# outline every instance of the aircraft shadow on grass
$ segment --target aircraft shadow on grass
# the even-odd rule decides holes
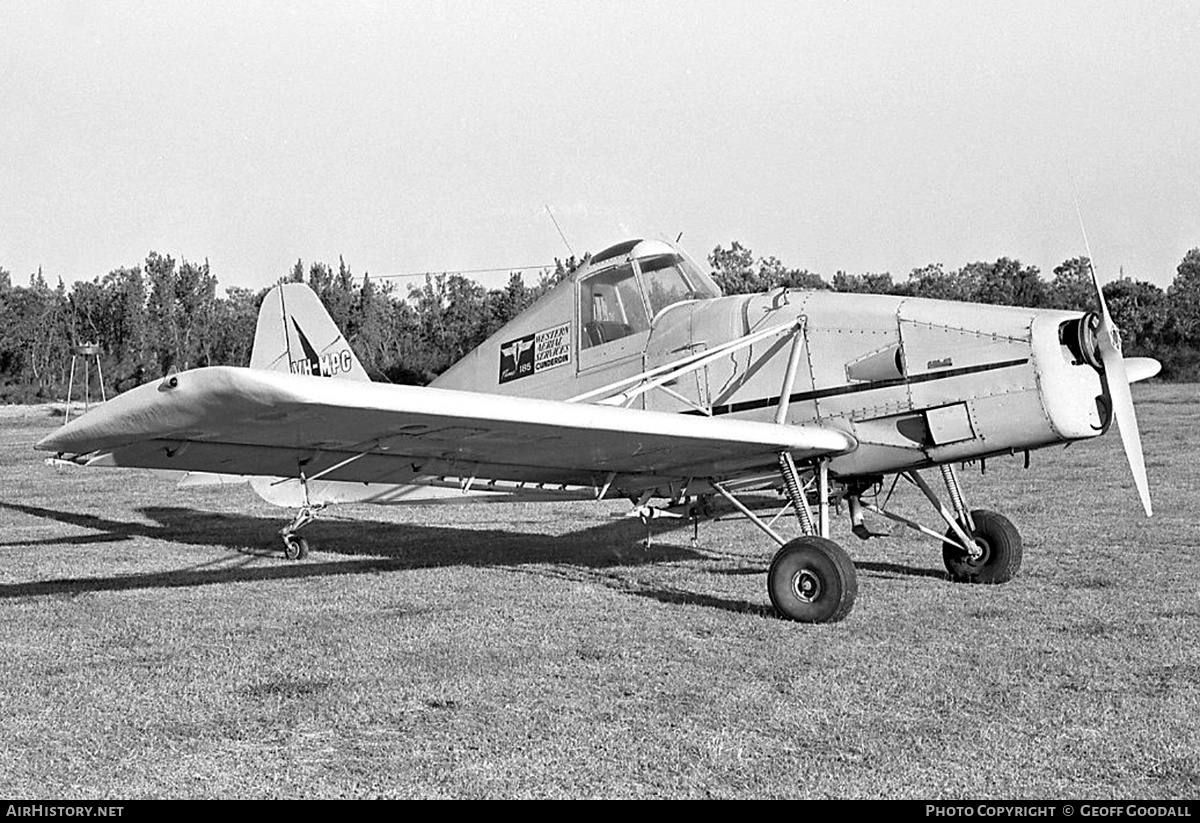
[[[366,520],[325,519],[310,527],[317,553],[344,558],[325,561],[255,563],[277,557],[279,518],[209,512],[182,507],[145,507],[137,510],[153,523],[120,521],[86,513],[0,501],[0,508],[89,530],[89,534],[54,537],[31,541],[0,542],[0,548],[43,545],[107,545],[143,537],[184,545],[215,546],[242,555],[232,564],[228,556],[175,570],[99,577],[64,578],[0,585],[0,599],[156,588],[186,587],[248,581],[296,579],[460,566],[502,568],[554,578],[597,583],[622,592],[673,604],[689,604],[742,613],[772,613],[768,605],[631,581],[613,569],[666,562],[717,561],[734,557],[662,541],[661,536],[678,527],[653,523],[656,539],[648,549],[641,545],[647,529],[637,520],[613,520],[561,535],[529,533],[494,528],[474,529]],[[868,562],[857,567],[887,575],[945,577],[931,570]],[[766,557],[762,566],[718,569],[717,574],[762,574],[766,567]]]

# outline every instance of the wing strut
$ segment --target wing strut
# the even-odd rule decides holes
[[[774,529],[755,514],[733,494],[726,489],[720,482],[710,481],[711,486],[724,498],[728,501],[769,537],[782,547],[788,543]]]
[[[805,339],[801,333],[802,327],[798,325],[792,335],[792,345],[779,401],[774,420],[775,424],[785,424],[801,355],[803,351]]]
[[[645,393],[701,368],[728,354],[768,338],[786,333],[799,336],[804,327],[804,320],[800,319],[753,332],[710,349],[700,351],[671,362],[573,397],[565,402],[572,403],[590,401],[607,405],[623,406]],[[798,358],[796,351],[800,344],[794,344],[793,357]],[[631,386],[623,391],[618,391],[625,386]]]

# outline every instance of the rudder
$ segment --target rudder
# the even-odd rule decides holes
[[[370,379],[344,336],[338,328],[315,293],[303,283],[285,283],[273,287],[264,298],[258,317],[250,363],[252,368],[315,376],[366,381]]]

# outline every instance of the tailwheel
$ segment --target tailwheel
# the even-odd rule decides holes
[[[303,559],[309,555],[309,544],[305,538],[294,534],[287,534],[283,536],[285,558],[292,560],[296,560]]]
[[[1015,526],[1005,516],[986,510],[975,510],[970,514],[974,524],[973,532],[969,530],[979,551],[977,556],[970,555],[961,547],[953,529],[947,531],[946,538],[947,542],[943,543],[943,559],[952,581],[982,584],[999,584],[1007,582],[1017,574],[1021,565],[1023,552],[1021,536]]]
[[[795,621],[813,623],[836,622],[847,616],[853,607],[857,592],[856,572],[850,557],[839,545],[828,539],[814,536],[804,536],[790,541],[781,548],[773,559],[768,572],[768,592],[772,603],[781,616]]]
[[[306,539],[298,535],[298,531],[306,525],[316,519],[317,513],[325,504],[311,505],[307,504],[297,512],[292,522],[283,528],[279,532],[284,544],[284,554],[287,559],[292,560],[304,559],[309,553],[309,545]]]

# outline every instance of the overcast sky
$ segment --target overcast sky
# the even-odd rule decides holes
[[[150,250],[209,263],[223,285],[265,286],[300,259],[335,262],[340,254],[358,275],[531,266],[569,254],[545,209],[549,204],[574,251],[596,250],[629,236],[676,237],[698,258],[731,241],[821,274],[887,270],[898,276],[932,261],[951,267],[1007,255],[1049,271],[1082,249],[1072,178],[1100,272],[1168,284],[1183,253],[1200,244],[1200,4],[1185,2],[629,2],[152,2],[0,2],[0,265],[22,284],[36,268],[68,282],[139,264]]]

